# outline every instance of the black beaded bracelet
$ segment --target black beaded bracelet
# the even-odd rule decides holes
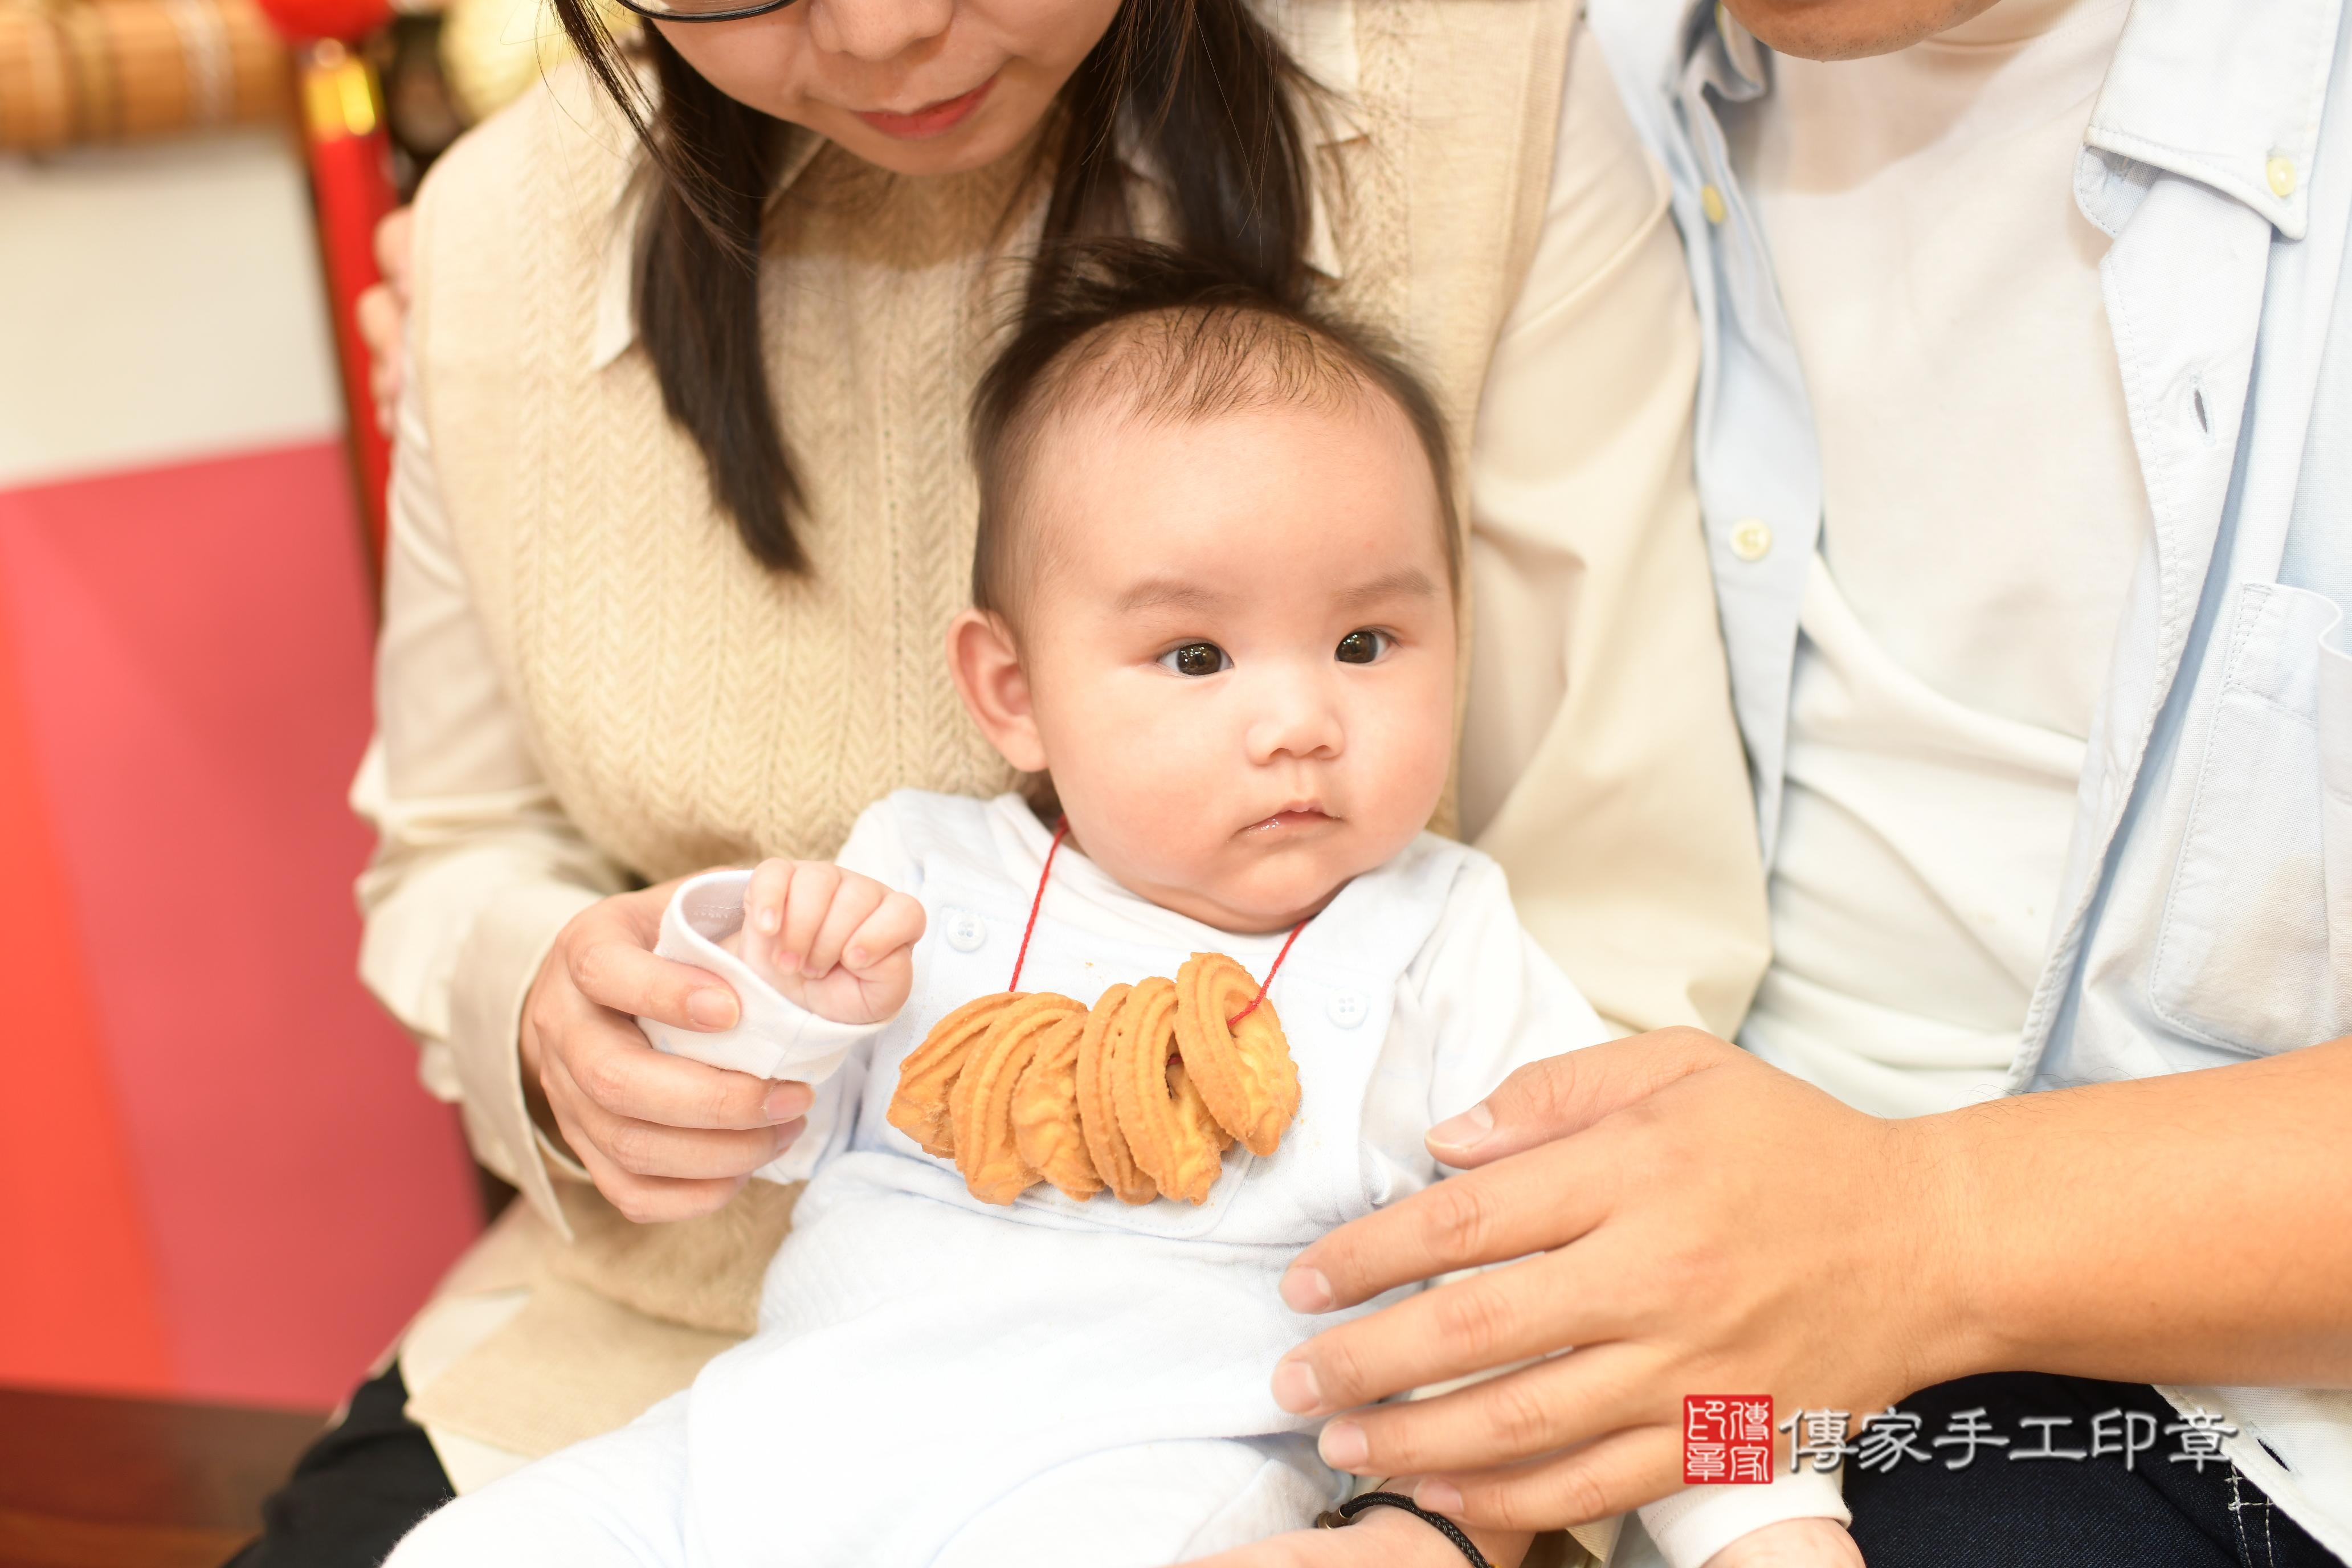
[[[1315,1521],[1318,1529],[1337,1529],[1354,1523],[1359,1515],[1373,1508],[1393,1508],[1412,1514],[1435,1529],[1462,1552],[1473,1568],[1494,1568],[1460,1527],[1447,1517],[1421,1508],[1408,1496],[1396,1492],[1377,1490],[1357,1496],[1341,1503],[1337,1510],[1324,1511]]]

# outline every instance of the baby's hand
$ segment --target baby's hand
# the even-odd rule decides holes
[[[845,1024],[877,1024],[894,1016],[908,997],[911,983],[911,949],[925,930],[925,911],[917,900],[874,879],[824,862],[769,859],[756,868],[744,897],[745,924],[729,944],[751,969],[792,1002],[824,1018]]]
[[[1734,1539],[1706,1561],[1703,1568],[1863,1568],[1864,1559],[1848,1531],[1832,1518],[1806,1518],[1779,1521]]]

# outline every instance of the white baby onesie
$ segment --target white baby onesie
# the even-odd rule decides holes
[[[403,1542],[389,1566],[546,1563],[723,1568],[992,1568],[1069,1559],[1097,1568],[1169,1563],[1305,1525],[1344,1489],[1313,1452],[1316,1426],[1275,1405],[1267,1383],[1278,1356],[1346,1314],[1300,1318],[1281,1303],[1276,1281],[1295,1252],[1327,1232],[1438,1179],[1422,1133],[1481,1098],[1519,1064],[1599,1041],[1606,1030],[1576,989],[1518,926],[1500,868],[1475,850],[1428,835],[1345,889],[1300,934],[1270,989],[1303,1084],[1298,1118],[1271,1157],[1233,1149],[1207,1203],[1076,1201],[1041,1185],[1007,1208],[979,1203],[950,1163],[929,1157],[885,1120],[902,1058],[954,1006],[1008,986],[1051,836],[1024,804],[900,792],[863,815],[839,862],[918,897],[928,912],[909,1004],[887,1025],[858,1029],[812,1018],[717,945],[740,926],[747,872],[713,873],[682,888],[664,924],[663,952],[720,972],[744,998],[743,1022],[724,1036],[647,1028],[662,1047],[766,1077],[819,1081],[807,1132],[763,1176],[809,1182],[763,1287],[759,1331],[631,1426],[541,1461],[441,1510]],[[1090,1004],[1111,984],[1172,974],[1192,952],[1221,950],[1263,977],[1284,938],[1229,936],[1137,899],[1066,846],[1054,863],[1020,983]],[[1782,1517],[1829,1510],[1794,1498]]]

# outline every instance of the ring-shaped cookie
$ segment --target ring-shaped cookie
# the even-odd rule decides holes
[[[1160,1195],[1156,1182],[1138,1166],[1117,1119],[1113,1068],[1118,1020],[1131,987],[1122,983],[1107,988],[1090,1011],[1080,1037],[1075,1084],[1080,1128],[1097,1175],[1124,1204],[1147,1205]]]
[[[1093,1016],[1089,1013],[1066,1015],[1040,1032],[1031,1060],[1020,1075],[1011,1100],[1011,1118],[1015,1147],[1023,1163],[1074,1201],[1086,1201],[1103,1187],[1082,1131],[1076,1084],[1080,1041]]]
[[[1178,1000],[1175,1031],[1186,1069],[1219,1126],[1255,1154],[1273,1154],[1298,1108],[1301,1086],[1286,1039],[1270,1000],[1258,1000],[1260,985],[1236,961],[1223,953],[1195,953],[1180,968],[1175,984]],[[1227,1022],[1249,1009],[1237,1025]]]
[[[1023,999],[1024,994],[1006,992],[983,995],[950,1013],[933,1026],[922,1043],[901,1060],[898,1083],[886,1114],[887,1121],[935,1157],[948,1159],[954,1156],[954,1133],[949,1104],[950,1093],[973,1047],[987,1036],[1005,1009]]]
[[[1174,1027],[1178,1007],[1175,984],[1155,976],[1134,987],[1123,1003],[1113,1039],[1113,1089],[1118,1126],[1139,1169],[1153,1179],[1162,1194],[1198,1205],[1204,1202],[1222,1170],[1222,1152],[1228,1142],[1181,1060]]]
[[[972,1048],[949,1095],[957,1164],[973,1195],[987,1203],[1008,1205],[1041,1177],[1022,1160],[1014,1138],[1011,1107],[1014,1089],[1045,1036],[1064,1020],[1075,1021],[1086,1012],[1081,1004],[1055,993],[1027,994],[1003,1011],[984,1038]]]

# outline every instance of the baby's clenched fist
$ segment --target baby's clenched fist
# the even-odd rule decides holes
[[[744,897],[744,924],[725,944],[788,1000],[824,1018],[846,1024],[877,1024],[894,1016],[910,994],[912,949],[926,927],[920,902],[874,879],[825,862],[769,859],[756,868]]]

